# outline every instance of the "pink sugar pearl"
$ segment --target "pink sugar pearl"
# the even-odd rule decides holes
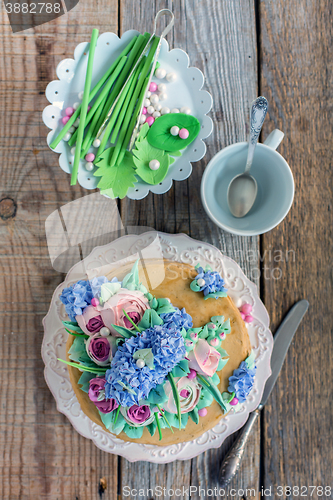
[[[240,314],[243,321],[245,320],[245,315],[242,311]]]
[[[74,108],[72,107],[67,107],[65,111],[66,115],[70,117],[71,116],[72,116],[74,112]]]
[[[201,408],[203,409],[198,410],[198,415],[201,417],[205,417],[207,414],[208,413],[206,408]]]
[[[246,315],[244,320],[246,323],[250,323],[254,320],[253,319],[252,315]]]
[[[153,124],[155,120],[153,116],[149,116],[148,118],[147,116],[146,123],[148,123],[149,127],[153,125],[151,124]]]
[[[99,305],[99,302],[97,298],[93,298],[91,301],[91,305],[95,307]]]
[[[220,343],[219,342],[217,338],[214,338],[210,341],[210,345],[212,346],[216,346]]]
[[[241,310],[244,314],[248,314],[251,313],[252,309],[252,306],[250,304],[246,303],[243,306],[242,304]]]
[[[189,131],[187,129],[183,128],[179,131],[179,137],[182,139],[187,139],[189,136]]]
[[[188,375],[187,374],[187,378],[192,379],[194,379],[195,378],[197,374],[195,370],[191,369],[190,370],[190,371]]]
[[[239,401],[238,400],[235,396],[230,402],[230,405],[234,406],[238,404]]]
[[[62,123],[65,125],[68,121],[70,118],[69,116],[64,116],[62,119]]]
[[[93,153],[89,153],[85,156],[85,160],[88,162],[93,162],[95,158],[95,155]]]
[[[146,115],[147,113],[147,108],[145,107],[143,107],[142,112],[143,115]]]
[[[156,91],[158,87],[156,83],[155,82],[151,82],[149,87],[149,91],[152,92],[156,92]]]

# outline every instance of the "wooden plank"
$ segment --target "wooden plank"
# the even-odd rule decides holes
[[[233,2],[210,0],[204,3],[194,0],[185,2],[175,1],[172,6],[175,15],[175,28],[168,38],[171,48],[178,47],[188,52],[191,65],[199,67],[206,76],[206,88],[213,95],[214,105],[211,113],[215,128],[213,134],[207,141],[208,150],[204,159],[193,165],[193,172],[188,181],[175,182],[171,190],[162,196],[151,194],[141,201],[122,200],[121,211],[123,223],[130,226],[140,225],[153,227],[158,230],[171,233],[183,232],[195,238],[214,244],[226,254],[236,259],[249,276],[258,266],[249,256],[258,255],[258,238],[237,238],[218,229],[207,217],[202,206],[200,196],[200,182],[203,171],[209,160],[219,149],[233,142],[245,140],[248,131],[247,124],[250,103],[257,94],[257,72],[254,9],[252,1]],[[177,462],[168,465],[166,474],[164,466],[158,467],[152,484],[151,479],[155,466],[131,464],[122,460],[121,485],[136,487],[138,473],[144,484],[166,485],[166,481],[175,488],[191,485],[197,488],[197,494],[193,492],[191,498],[199,498],[199,486],[209,488],[218,486],[216,476],[221,460],[234,438],[230,438],[221,449],[210,451],[191,462]],[[230,486],[232,488],[253,487],[257,493],[252,498],[258,498],[259,474],[259,422],[251,437],[240,473]],[[141,31],[150,30],[154,14],[166,4],[143,1],[139,12],[134,0],[127,0],[122,3],[122,31],[138,25]],[[252,273],[257,279],[259,274]]]
[[[331,4],[328,0],[320,2],[291,2],[262,0],[259,6],[261,33],[261,90],[270,102],[269,121],[265,126],[265,135],[277,127],[284,131],[285,137],[279,150],[289,163],[295,178],[295,199],[289,215],[277,228],[263,237],[263,245],[267,252],[264,262],[269,276],[276,267],[275,276],[281,279],[263,279],[263,296],[271,317],[273,329],[277,326],[283,316],[295,301],[306,297],[310,303],[310,308],[292,344],[275,389],[265,410],[263,479],[265,487],[288,486],[332,486],[333,434],[331,401],[332,397],[332,331],[331,312],[332,282],[331,278],[333,241],[331,168],[333,151],[331,136],[333,121],[331,110],[332,104],[332,29]],[[279,252],[283,260],[275,261],[267,251]],[[312,497],[319,498],[320,490],[315,490]],[[310,498],[309,488],[302,491]]]

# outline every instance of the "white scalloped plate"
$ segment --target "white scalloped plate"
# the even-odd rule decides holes
[[[165,463],[175,460],[185,460],[190,459],[211,448],[218,448],[227,437],[244,425],[250,412],[259,405],[266,381],[271,374],[270,361],[273,345],[273,337],[269,328],[269,316],[257,293],[257,288],[244,274],[236,263],[213,246],[193,239],[183,234],[173,235],[157,232],[148,232],[139,236],[131,235],[122,237],[107,245],[95,248],[84,261],[75,265],[68,273],[65,280],[54,292],[49,311],[43,321],[44,329],[44,337],[42,347],[42,355],[45,365],[45,379],[56,401],[58,410],[66,415],[76,430],[83,436],[92,440],[97,447],[106,452],[120,455],[131,461],[143,460],[158,463]],[[194,266],[199,262],[203,265],[209,265],[224,277],[229,295],[237,304],[246,302],[252,304],[254,321],[247,326],[252,346],[256,354],[257,373],[253,389],[238,413],[230,413],[213,428],[192,441],[166,446],[147,445],[136,443],[126,442],[107,432],[90,420],[82,411],[69,380],[69,375],[66,365],[58,361],[57,358],[65,359],[67,334],[62,324],[62,320],[68,319],[59,297],[63,289],[83,277],[83,268],[94,273],[94,269],[98,271],[103,266],[124,259],[135,262],[139,255],[160,256],[161,252],[166,259],[190,264]]]
[[[177,73],[177,80],[172,83],[162,80],[152,79],[158,83],[166,83],[168,99],[162,103],[171,109],[186,106],[190,108],[192,113],[201,123],[201,131],[196,139],[170,167],[167,175],[163,182],[155,186],[149,185],[139,179],[134,188],[129,189],[127,196],[132,199],[141,199],[148,195],[149,191],[158,194],[163,194],[171,188],[173,180],[181,181],[189,177],[192,171],[191,162],[199,161],[205,154],[206,146],[203,140],[211,134],[213,129],[213,122],[207,115],[212,106],[212,97],[207,91],[201,90],[204,83],[204,76],[200,70],[189,66],[189,57],[183,50],[177,49],[169,50],[168,42],[163,40],[158,60],[166,71]],[[59,79],[49,83],[45,91],[46,97],[51,104],[43,110],[43,121],[48,128],[52,129],[47,138],[48,145],[62,128],[61,119],[64,115],[64,109],[78,101],[78,93],[83,90],[83,82],[85,81],[86,63],[83,55],[89,43],[80,43],[74,51],[74,59],[64,59],[58,64],[56,72]],[[130,30],[124,33],[120,40],[114,33],[104,33],[98,39],[94,60],[92,87],[96,84],[103,75],[106,69],[116,58],[134,35],[138,35],[138,31]],[[72,167],[73,157],[70,153],[70,147],[63,139],[54,151],[60,153],[59,164],[63,171],[70,174]],[[78,176],[78,181],[81,186],[87,189],[95,189],[99,180],[84,168],[84,160],[80,160]],[[97,151],[91,147],[90,152]]]

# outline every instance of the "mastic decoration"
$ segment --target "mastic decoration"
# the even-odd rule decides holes
[[[193,116],[180,113],[171,113],[163,115],[152,125],[147,137],[148,142],[154,147],[160,149],[170,152],[183,149],[193,142],[200,132],[200,122]],[[171,136],[170,129],[176,125],[180,129],[186,128],[189,133],[188,139],[182,139],[178,136]]]
[[[97,164],[97,169],[93,175],[97,177],[101,177],[97,187],[102,191],[104,190],[108,190],[108,194],[111,198],[115,198],[119,197],[121,199],[125,197],[130,187],[133,187],[137,180],[135,176],[135,167],[132,154],[127,151],[122,161],[120,166],[116,165],[110,167],[109,160],[110,155],[112,155],[114,149],[113,147],[105,150],[101,156]]]

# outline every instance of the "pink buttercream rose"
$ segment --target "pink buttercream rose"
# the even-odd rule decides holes
[[[102,337],[98,334],[97,334],[87,339],[85,343],[87,353],[91,360],[97,364],[101,366],[108,366],[111,362],[114,353],[117,348],[116,344],[116,340],[110,335],[106,337]]]
[[[103,413],[109,413],[117,408],[118,404],[115,399],[105,399],[98,401],[99,396],[101,391],[103,391],[105,386],[105,378],[97,377],[90,380],[89,385],[88,395],[90,399],[98,409],[100,411]]]
[[[200,394],[200,388],[196,380],[192,380],[187,377],[182,377],[176,380],[176,385],[178,390],[180,402],[181,412],[183,414],[192,411],[199,402]],[[171,384],[167,381],[164,387],[166,395],[168,396],[168,401],[163,404],[163,408],[170,413],[177,414],[177,407],[173,395]]]
[[[210,346],[206,340],[199,339],[195,345],[194,349],[187,354],[189,361],[189,368],[193,369],[200,374],[205,375],[210,377],[213,376],[217,369],[221,356],[219,352],[211,346]]]
[[[112,335],[116,336],[120,336],[112,326],[113,324],[131,329],[135,328],[126,317],[123,311],[124,309],[135,324],[140,322],[145,311],[149,306],[149,302],[143,293],[139,291],[132,291],[125,289],[120,289],[117,293],[105,302],[103,306],[98,305],[96,306],[90,305],[85,308],[82,315],[76,316],[76,320],[83,331],[88,335],[92,335],[99,331],[102,326],[108,327],[111,331]],[[94,329],[97,328],[99,323],[100,325],[99,330]]]
[[[142,424],[148,420],[151,416],[151,412],[149,406],[147,405],[137,406],[139,405],[134,405],[127,409],[127,416],[129,420],[136,424]]]

